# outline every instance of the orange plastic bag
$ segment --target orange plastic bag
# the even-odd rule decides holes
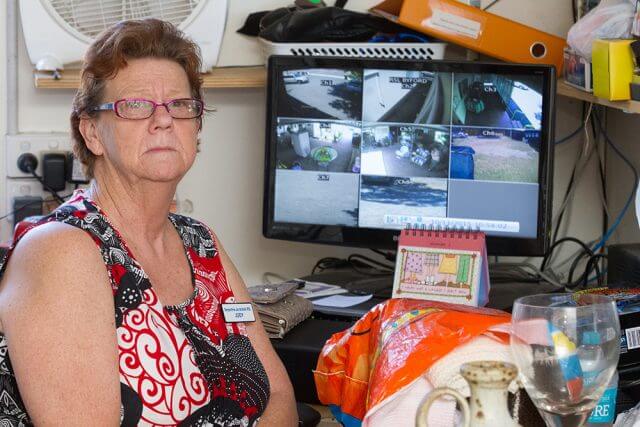
[[[486,331],[492,326],[510,321],[510,315],[502,311],[415,299],[391,299],[374,307],[348,330],[333,335],[326,343],[320,355],[314,375],[319,400],[324,404],[337,407],[340,413],[353,421],[362,420],[367,411],[416,379],[438,360],[456,347],[465,343]]]

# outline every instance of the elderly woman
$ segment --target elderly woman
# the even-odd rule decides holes
[[[14,244],[2,267],[0,290],[0,385],[1,419],[35,425],[94,426],[108,425],[282,426],[298,424],[291,384],[258,319],[254,322],[229,323],[221,308],[225,304],[250,301],[245,285],[214,234],[199,221],[168,212],[178,183],[193,164],[197,152],[203,109],[198,48],[174,27],[157,20],[125,21],[104,32],[88,49],[71,118],[74,149],[93,182],[87,191],[79,191],[51,214],[15,233]]]

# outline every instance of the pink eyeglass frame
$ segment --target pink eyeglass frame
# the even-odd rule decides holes
[[[155,112],[158,106],[164,106],[168,113],[173,119],[192,119],[201,117],[204,112],[204,102],[201,100],[193,98],[177,98],[166,101],[167,102],[157,103],[152,100],[141,98],[123,98],[113,102],[101,104],[91,109],[90,111],[114,111],[116,116],[127,120],[143,120],[152,116]],[[126,117],[122,116],[118,110],[118,104],[125,102],[130,102],[133,101],[140,101],[147,102],[153,105],[151,112],[147,117],[135,118]],[[169,109],[169,104],[177,101],[194,101],[200,105],[200,111],[198,115],[194,117],[185,118],[183,117],[174,117]]]

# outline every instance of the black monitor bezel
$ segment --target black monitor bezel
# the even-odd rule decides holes
[[[399,230],[389,230],[328,225],[274,222],[275,168],[275,149],[277,116],[275,115],[279,80],[280,71],[294,68],[368,68],[467,73],[526,74],[539,74],[544,76],[543,101],[543,118],[541,126],[541,142],[539,176],[540,188],[538,206],[538,238],[512,238],[487,236],[487,249],[489,254],[496,255],[529,256],[542,256],[549,247],[552,209],[553,169],[553,148],[554,141],[556,79],[554,66],[539,65],[437,60],[426,61],[391,59],[347,58],[303,56],[270,56],[267,66],[267,97],[265,162],[263,216],[263,234],[266,238],[344,246],[383,249],[396,249]]]

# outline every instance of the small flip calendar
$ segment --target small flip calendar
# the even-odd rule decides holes
[[[476,306],[483,306],[488,302],[489,286],[488,261],[484,233],[473,231],[418,230],[408,229],[402,231],[399,237],[392,298],[412,298],[425,299]]]

